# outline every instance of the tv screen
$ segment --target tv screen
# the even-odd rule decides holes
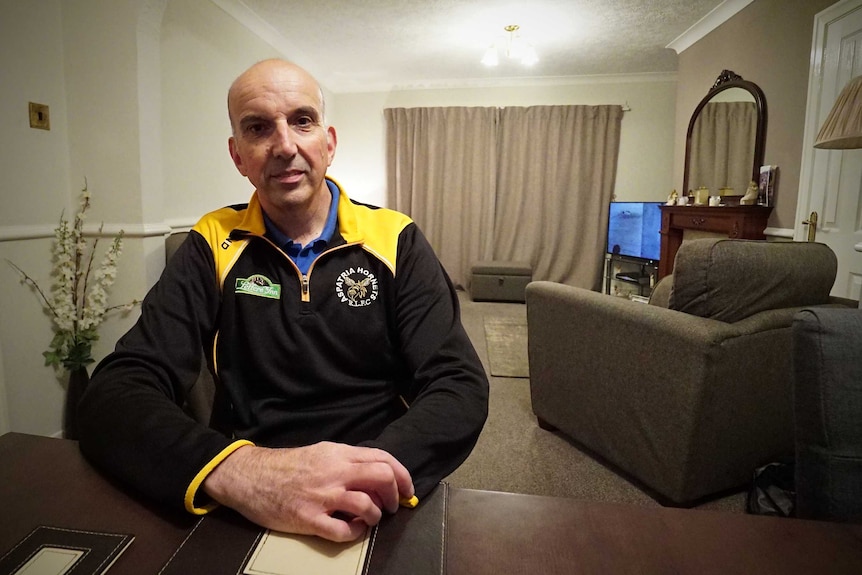
[[[614,254],[645,260],[659,261],[660,254],[661,202],[611,202],[609,210],[607,251]]]

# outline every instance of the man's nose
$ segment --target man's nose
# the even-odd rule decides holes
[[[291,157],[297,154],[297,149],[295,139],[295,135],[291,129],[287,122],[278,122],[273,133],[272,154],[277,157]]]

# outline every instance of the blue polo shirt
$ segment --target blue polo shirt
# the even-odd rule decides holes
[[[337,210],[340,193],[338,187],[332,182],[326,179],[326,184],[332,195],[332,200],[325,225],[320,236],[303,246],[295,242],[280,231],[263,211],[263,215],[266,229],[266,236],[284,251],[298,267],[302,274],[306,274],[312,262],[319,254],[325,250],[331,240],[337,226]]]

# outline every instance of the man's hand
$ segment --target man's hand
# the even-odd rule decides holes
[[[217,502],[232,508],[259,525],[279,531],[315,535],[334,541],[350,541],[361,537],[367,526],[378,524],[384,511],[392,513],[397,510],[400,498],[409,498],[414,494],[412,480],[406,468],[391,455],[383,450],[323,442],[306,447],[273,449],[250,446],[241,447],[218,465],[203,482],[203,490]]]

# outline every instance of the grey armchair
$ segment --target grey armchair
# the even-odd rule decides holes
[[[708,497],[748,484],[756,467],[794,451],[791,348],[792,320],[801,307],[829,304],[837,263],[833,252],[824,244],[713,239],[686,240],[677,255],[673,275],[660,281],[650,305],[550,282],[531,282],[526,291],[531,398],[533,410],[543,428],[555,429],[637,483],[663,504],[688,507]]]

